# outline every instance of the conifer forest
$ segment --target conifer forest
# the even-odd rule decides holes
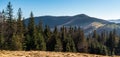
[[[23,13],[21,8],[19,8],[16,16],[14,16],[13,12],[13,8],[11,3],[9,2],[7,6],[7,8],[2,11],[2,20],[0,20],[0,50],[10,50],[14,51],[19,50],[28,51],[32,50],[43,51],[47,51],[64,52],[72,52],[87,53],[92,54],[109,55],[120,55],[120,35],[117,35],[115,30],[109,32],[105,31],[101,33],[97,33],[95,29],[92,34],[86,35],[84,34],[84,30],[82,28],[78,27],[73,27],[72,25],[69,27],[63,26],[59,28],[56,25],[52,31],[48,24],[44,24],[46,25],[44,27],[43,24],[42,20],[40,20],[38,25],[35,24],[34,19],[34,12],[30,12],[29,21],[27,25],[24,21],[25,18],[23,16],[24,13]]]

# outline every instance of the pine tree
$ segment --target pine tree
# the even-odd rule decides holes
[[[63,52],[67,51],[66,50],[66,46],[67,40],[66,42],[67,35],[65,34],[67,34],[64,26],[62,28],[61,26],[61,31],[60,35],[61,33],[60,38],[62,42],[62,47],[63,45],[62,49],[63,47]]]
[[[102,44],[104,45],[106,42],[107,36],[105,31],[100,33],[102,34],[100,35],[99,36],[98,41]]]
[[[3,9],[2,14],[2,18],[0,24],[0,48],[1,50],[4,49],[5,37],[4,38],[5,28],[5,19],[4,21],[5,17],[5,13]]]
[[[14,50],[22,50],[22,43],[19,41],[21,40],[17,34],[16,36],[15,32],[12,37],[12,46],[15,47],[11,49]]]
[[[14,33],[14,29],[13,24],[14,24],[13,19],[13,9],[11,3],[9,2],[7,6],[6,13],[5,11],[6,15],[7,23],[6,31],[5,29],[6,37],[5,35],[6,38],[5,43],[6,41],[5,45],[5,49],[11,49],[12,47],[12,39],[11,41],[12,37],[13,33]]]
[[[59,52],[63,50],[62,45],[62,43],[60,39],[58,38],[59,39],[54,39],[56,40],[55,49],[54,48],[55,51],[59,51]]]
[[[70,35],[69,35],[67,39],[65,40],[66,44],[66,52],[76,52],[76,48],[73,40]]]
[[[116,51],[117,55],[120,55],[120,38],[117,46],[117,50]]]
[[[3,23],[5,23],[6,19],[6,14],[4,10],[4,8],[2,12]]]
[[[18,9],[18,13],[17,26],[17,35],[18,33],[21,37],[22,38],[23,31],[23,27],[22,18],[22,13],[21,8]]]
[[[94,37],[97,41],[98,39],[98,35],[95,29],[93,32],[93,39]]]
[[[50,29],[48,25],[46,25],[44,31],[44,35],[46,43],[51,37],[51,33]]]
[[[78,36],[76,41],[77,41],[76,45],[77,43],[77,48],[78,52],[87,52],[88,50],[87,51],[88,47],[87,44],[85,36],[84,38],[84,33],[79,27],[78,32],[79,30]]]
[[[23,48],[23,33],[24,35],[23,31],[23,27],[22,18],[22,12],[20,7],[18,10],[18,17],[17,22],[17,26],[16,30],[17,28],[16,33],[18,40],[19,38],[19,43],[18,50],[22,50]]]
[[[0,36],[0,50],[4,49],[4,45],[5,41],[3,31],[1,31]],[[2,26],[1,29],[3,29]],[[0,24],[0,26],[1,26],[1,25]]]
[[[13,19],[13,9],[10,1],[7,6],[6,12],[6,16],[9,23],[10,22],[11,23]]]
[[[45,51],[46,49],[46,44],[42,34],[40,33],[38,33],[36,41],[36,49],[39,50]]]
[[[41,19],[40,20],[38,26],[38,31],[42,33],[43,35],[43,23]]]
[[[42,25],[42,21],[40,21],[40,22],[37,29],[38,33],[37,31],[37,37],[35,41],[37,42],[35,42],[36,46],[36,49],[39,50],[45,51],[46,49],[46,44],[45,40],[43,36],[43,30]]]
[[[25,38],[24,44],[25,42],[24,49],[28,51],[31,50],[31,45],[30,41],[31,43],[31,39],[29,35],[28,33]]]
[[[28,31],[27,35],[28,33],[30,37],[29,38],[30,41],[29,44],[30,47],[29,48],[30,50],[34,50],[36,46],[35,45],[35,40],[37,36],[36,33],[36,29],[34,21],[33,13],[31,12],[29,21],[28,26]],[[27,47],[28,47],[28,46],[27,45]]]
[[[115,29],[112,33],[112,30],[109,34],[109,37],[106,43],[106,45],[109,49],[110,51],[110,55],[114,55],[115,49],[117,47],[116,34]]]
[[[59,34],[57,27],[55,26],[54,32],[53,35],[54,33],[53,38],[55,38],[54,52],[55,51],[62,51],[63,47],[62,49],[62,44]]]

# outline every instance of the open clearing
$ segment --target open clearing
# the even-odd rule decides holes
[[[77,53],[63,52],[50,52],[46,51],[48,52],[44,51],[0,51],[0,57],[120,57],[120,56],[105,56],[99,55],[89,54],[81,53]]]

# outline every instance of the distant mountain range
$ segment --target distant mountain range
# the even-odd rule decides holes
[[[116,19],[118,20],[109,20],[109,22],[120,23],[120,19]]]
[[[38,24],[41,19],[44,25],[48,25],[52,28],[55,26],[64,26],[62,25],[67,26],[82,26],[80,27],[88,25],[93,22],[99,22],[105,24],[110,23],[108,21],[96,18],[87,16],[88,15],[82,14],[78,14],[80,15],[70,16],[45,16],[35,17],[35,23]],[[26,19],[25,22],[27,24],[29,19]]]
[[[113,31],[111,30],[115,29],[118,31],[116,32],[120,34],[120,24],[117,24],[111,21],[112,20],[109,21],[97,18],[88,16],[89,15],[82,14],[78,14],[80,15],[70,16],[45,16],[35,17],[35,19],[34,19],[36,26],[38,24],[41,19],[42,21],[44,26],[47,25],[49,25],[51,29],[53,29],[55,25],[56,26],[59,28],[63,26],[70,27],[68,26],[73,26],[74,28],[74,26],[83,28],[85,33],[85,34],[89,34],[90,33],[94,30],[97,30],[97,32],[101,32],[105,30],[108,31]],[[28,18],[24,20],[27,26],[29,19],[30,18]]]

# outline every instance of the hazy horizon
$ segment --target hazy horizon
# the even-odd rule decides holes
[[[9,1],[10,1],[13,7],[14,11],[14,15],[18,14],[17,13],[18,8],[21,8],[23,13],[23,16],[26,18],[28,18],[30,14],[31,10],[32,12],[33,10],[34,16],[43,16],[47,15],[58,16],[71,16],[79,14],[85,14],[89,16],[98,18],[108,20],[116,19],[120,19],[120,6],[119,8],[120,2],[119,4],[120,0],[0,0],[0,11],[3,11],[1,10],[6,9],[6,7]]]

